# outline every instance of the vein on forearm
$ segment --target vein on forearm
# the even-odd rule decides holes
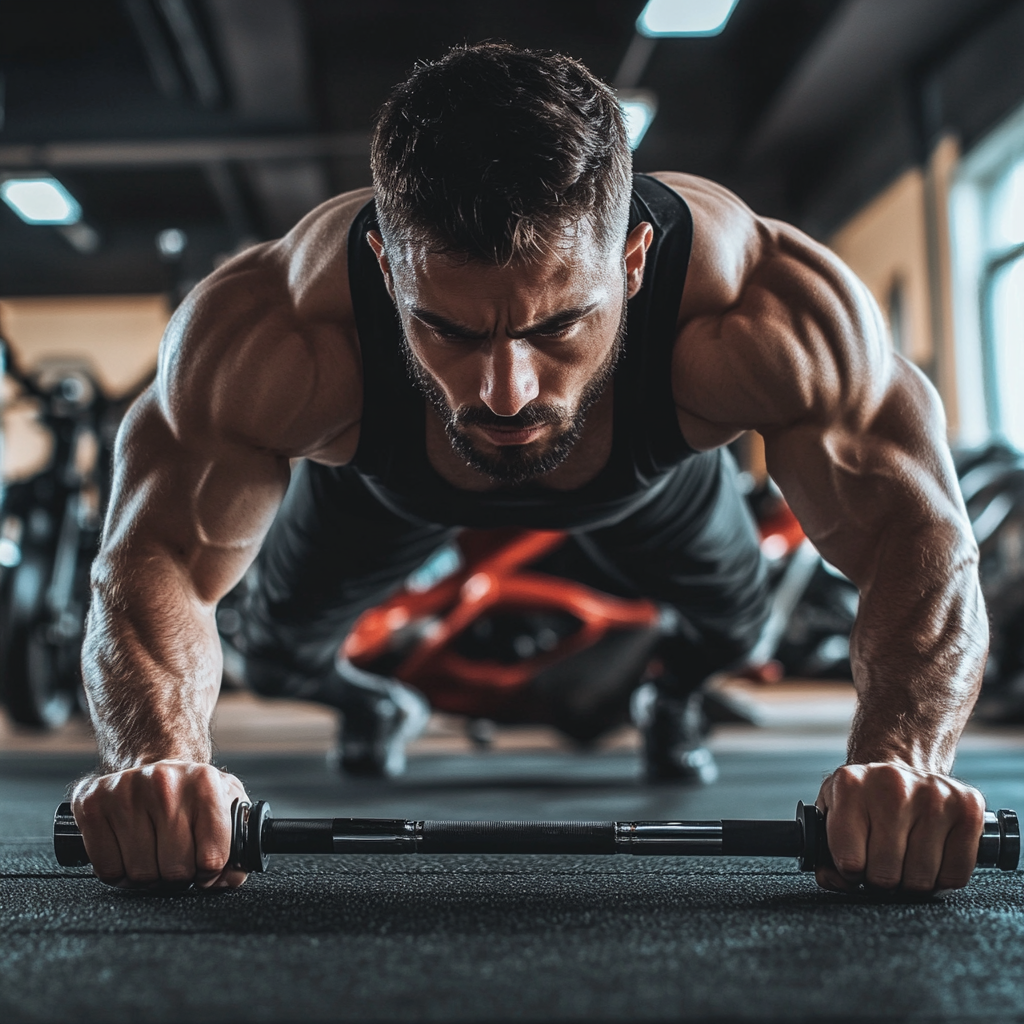
[[[189,595],[173,565],[148,558],[145,572],[99,572],[94,582],[93,599],[83,651],[83,675],[93,713],[103,766],[110,771],[169,756],[205,761],[210,759],[209,721],[220,680],[219,647],[216,641],[212,607],[206,608]]]
[[[988,646],[988,627],[977,574],[977,551],[952,522],[924,530],[892,529],[882,542],[869,579],[861,583],[861,605],[851,640],[851,657],[859,699],[847,753],[851,761],[880,760],[895,756],[923,768],[946,771],[950,767],[957,742],[976,700]]]

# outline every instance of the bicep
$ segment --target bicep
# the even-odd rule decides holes
[[[181,574],[200,601],[214,603],[235,584],[256,554],[287,488],[289,472],[288,458],[224,438],[211,430],[202,434],[172,429],[153,390],[136,402],[122,426],[116,447],[114,481],[100,561],[119,566],[122,573],[137,576],[153,563]]]

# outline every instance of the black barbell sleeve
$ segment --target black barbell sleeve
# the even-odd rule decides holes
[[[312,819],[273,819],[266,801],[251,804],[239,801],[233,806],[231,865],[247,872],[264,872],[271,854],[390,853],[526,853],[747,856],[796,857],[802,870],[813,870],[830,862],[822,813],[812,804],[798,804],[796,820],[768,820],[585,822],[444,821],[360,818]],[[979,843],[978,867],[1016,870],[1020,854],[1019,822],[1014,811],[985,812],[984,830]],[[65,866],[85,866],[89,860],[69,803],[59,806],[54,821],[54,847],[58,862]]]

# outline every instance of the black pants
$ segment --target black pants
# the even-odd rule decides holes
[[[337,704],[331,685],[323,689],[338,649],[359,615],[395,591],[407,576],[456,533],[458,528],[405,519],[384,508],[366,489],[356,471],[303,462],[299,467],[257,561],[256,583],[248,603],[243,638],[250,686],[265,694],[306,697]],[[663,651],[677,680],[689,687],[744,655],[753,644],[767,615],[765,571],[751,515],[738,488],[735,462],[721,450],[694,456],[680,464],[651,501],[615,525],[573,532],[571,542],[549,559],[545,568],[621,596],[641,596],[674,606],[683,618],[683,633]]]

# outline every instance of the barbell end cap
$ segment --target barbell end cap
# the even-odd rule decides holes
[[[1018,867],[1020,858],[1021,846],[1019,820],[1016,812],[1008,809],[1000,809],[997,814],[1000,832],[1000,843],[999,854],[996,867],[1005,871],[1015,871]]]
[[[269,855],[264,852],[263,833],[265,825],[271,814],[270,805],[265,801],[258,801],[254,804],[241,800],[234,800],[231,811],[232,830],[231,835],[231,852],[228,866],[246,873],[261,873],[266,871],[269,861]]]
[[[257,801],[250,812],[249,817],[246,866],[246,871],[262,873],[266,871],[269,864],[270,856],[265,850],[264,833],[268,822],[271,817],[271,807],[267,801]]]
[[[53,843],[56,860],[62,867],[84,867],[90,864],[83,839],[73,814],[71,803],[66,801],[59,805],[55,813],[53,828]]]
[[[806,804],[800,800],[797,806],[796,818],[802,828],[803,848],[797,860],[800,871],[815,871],[823,861],[822,852],[824,847],[825,831],[824,816],[814,803]]]

